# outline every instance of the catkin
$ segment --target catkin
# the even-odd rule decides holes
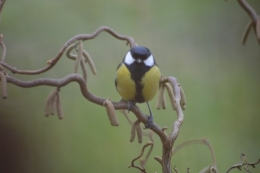
[[[186,108],[186,99],[185,94],[182,88],[180,86],[180,90],[181,98],[180,103],[182,110],[185,110]]]
[[[158,98],[156,103],[156,107],[159,111],[161,109],[164,95],[164,87],[165,86],[161,85],[159,87],[159,93]]]
[[[136,123],[136,131],[138,139],[138,142],[141,143],[142,143],[142,139],[143,135],[142,134],[142,130],[140,124],[140,122],[138,120],[134,123]]]
[[[87,83],[87,69],[86,64],[83,58],[82,58],[80,62],[81,67],[83,75],[83,77]]]
[[[51,104],[53,100],[53,99],[56,95],[58,91],[56,88],[55,90],[54,90],[48,95],[46,100],[45,103],[45,115],[47,118],[50,114],[51,108]]]
[[[106,109],[109,120],[111,125],[114,126],[119,126],[119,122],[116,116],[114,107],[111,101],[110,100],[106,100],[104,103],[104,106],[106,106]]]
[[[56,110],[56,109],[57,95],[57,93],[53,98],[51,102],[50,108],[51,106],[50,110],[50,114],[53,115],[55,114]]]
[[[74,69],[74,73],[78,73],[78,67],[82,58],[83,46],[83,44],[81,40],[80,39],[78,46],[78,52],[76,60]]]
[[[63,119],[63,114],[61,104],[60,96],[59,92],[57,92],[57,96],[56,105],[57,113],[58,117],[60,120]]]
[[[131,142],[133,142],[135,138],[136,124],[137,123],[133,123],[131,129],[130,143]]]
[[[175,99],[172,88],[170,85],[171,84],[166,83],[164,84],[167,90],[169,98],[170,98],[171,104],[173,109],[175,110]]]
[[[94,63],[91,58],[87,51],[83,50],[83,55],[88,63],[90,67],[93,74],[96,75],[97,73],[96,67],[95,67]]]

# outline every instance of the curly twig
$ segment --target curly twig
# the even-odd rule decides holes
[[[57,56],[54,59],[48,60],[48,65],[45,67],[41,69],[35,70],[20,70],[11,66],[8,64],[4,62],[0,62],[0,64],[4,67],[8,69],[14,73],[30,75],[34,75],[42,73],[47,71],[53,67],[54,67],[56,63],[57,63],[68,47],[76,41],[82,40],[83,41],[92,39],[99,35],[102,32],[107,32],[117,39],[127,41],[130,45],[130,47],[132,47],[136,45],[133,38],[128,36],[122,35],[119,34],[110,28],[106,26],[103,26],[99,28],[93,33],[91,34],[80,34],[73,37],[67,41],[61,49]]]
[[[202,144],[206,145],[209,149],[211,154],[212,160],[213,165],[207,166],[200,171],[200,173],[207,172],[217,173],[218,171],[217,172],[217,167],[214,151],[211,145],[207,139],[197,139],[195,140],[190,140],[182,143],[176,147],[172,149],[172,155],[173,155],[178,151],[184,147],[189,146],[187,145],[198,144]]]
[[[229,168],[226,173],[230,172],[232,169],[236,168],[240,170],[241,170],[242,166],[246,166],[244,169],[248,172],[249,172],[248,167],[248,166],[252,166],[254,168],[256,167],[254,166],[260,163],[260,158],[257,162],[253,163],[248,163],[246,159],[246,155],[245,154],[241,154],[240,159],[241,157],[241,159],[240,163],[234,165]]]
[[[143,153],[144,155],[145,148],[151,145],[153,145],[153,142],[150,141],[146,143],[143,147],[139,156],[132,160],[131,165],[130,164],[129,168],[132,167],[139,169],[141,172],[146,173],[147,173],[145,169],[135,165],[134,162],[142,157]]]
[[[0,0],[0,14],[1,14],[4,4],[6,0]]]
[[[2,49],[2,53],[0,62],[4,62],[5,61],[6,53],[6,47],[3,41],[3,36],[1,33],[0,38],[0,45]]]
[[[253,25],[254,29],[258,43],[260,44],[260,18],[253,8],[245,1],[247,0],[238,0],[238,2],[242,8],[246,11],[249,16],[250,16],[251,20],[248,25],[247,25],[242,37],[242,44],[245,44],[246,40],[250,30],[252,27]]]

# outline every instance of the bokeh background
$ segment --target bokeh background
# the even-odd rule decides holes
[[[207,138],[214,149],[219,171],[224,172],[232,165],[239,162],[240,153],[246,153],[249,162],[256,162],[260,157],[260,76],[260,48],[252,31],[249,35],[246,45],[241,45],[241,36],[246,25],[250,19],[236,1],[212,1],[204,0],[194,1],[114,0],[105,1],[97,0],[55,0],[26,0],[24,1],[7,1],[1,15],[0,31],[4,36],[4,40],[7,47],[7,57],[6,62],[17,68],[30,70],[42,68],[46,65],[46,61],[55,57],[62,46],[72,36],[83,33],[92,33],[99,27],[105,25],[109,26],[121,34],[132,36],[138,44],[149,47],[154,55],[163,75],[177,77],[186,93],[187,103],[187,109],[184,113],[185,117],[176,145],[188,140]],[[61,95],[64,119],[60,121],[56,116],[44,117],[44,103],[47,96],[54,88],[44,86],[27,89],[8,84],[8,100],[0,99],[0,173],[40,173],[121,172],[137,173],[139,170],[127,168],[133,158],[138,155],[143,145],[136,141],[130,143],[130,126],[122,114],[117,112],[120,123],[120,127],[111,127],[104,108],[93,104],[85,100],[81,94],[77,84],[73,83],[61,89]],[[124,42],[115,39],[107,33],[102,33],[96,39],[84,42],[84,47],[92,56],[98,71],[96,77],[89,72],[88,85],[91,91],[100,96],[114,100],[120,99],[114,87],[115,68],[129,49]],[[173,156],[172,165],[177,167],[180,172],[185,172],[188,166],[192,172],[197,172],[206,166],[211,164],[211,158],[208,148],[203,145],[193,145],[182,149]],[[35,76],[11,75],[22,80],[30,80],[43,77],[54,78],[61,78],[73,72],[74,62],[64,56],[54,68],[43,74]],[[151,103],[156,123],[161,126],[168,126],[170,134],[172,124],[176,117],[168,102],[168,108],[164,110],[155,110],[155,98]],[[159,138],[154,134],[155,145],[152,155],[147,164],[147,172],[161,172],[160,165],[154,160],[152,156],[161,156],[161,144]],[[260,13],[260,0],[248,0],[258,13]],[[146,105],[139,105],[144,112],[148,112]],[[257,166],[254,172],[260,172],[260,165]],[[144,142],[150,140],[145,137]],[[132,113],[130,117],[134,120]]]

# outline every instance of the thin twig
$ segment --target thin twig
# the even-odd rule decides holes
[[[184,147],[189,146],[187,145],[198,144],[202,144],[206,145],[209,149],[211,154],[212,160],[213,165],[216,167],[216,160],[213,148],[210,143],[207,139],[194,139],[196,140],[191,140],[184,142],[172,149],[172,155],[173,155],[178,151]]]
[[[30,75],[33,75],[40,74],[49,70],[53,67],[54,67],[56,63],[57,63],[64,53],[69,46],[75,42],[81,40],[83,41],[88,40],[94,39],[97,36],[102,32],[107,32],[114,37],[120,40],[123,40],[129,42],[131,47],[135,46],[137,44],[133,41],[135,40],[131,37],[119,34],[112,29],[106,26],[100,26],[95,32],[91,34],[80,34],[73,37],[66,42],[59,52],[56,57],[48,61],[48,63],[46,67],[36,70],[22,70],[15,68],[4,62],[0,62],[0,64],[4,67],[8,69],[14,73]]]
[[[232,169],[236,168],[240,170],[241,170],[242,165],[243,166],[246,166],[247,171],[248,170],[248,166],[252,166],[254,168],[256,167],[254,166],[260,163],[260,158],[257,162],[253,163],[248,163],[246,159],[244,158],[245,156],[245,154],[243,158],[243,154],[241,155],[241,159],[240,163],[234,165],[229,168],[226,173],[230,172]]]
[[[3,35],[0,35],[0,45],[2,49],[1,61],[0,62],[4,62],[6,57],[6,47],[3,41]]]
[[[238,0],[238,2],[241,6],[248,14],[252,20],[254,25],[256,25],[258,18],[258,16],[254,9],[245,1],[247,0]]]
[[[132,160],[131,165],[128,167],[133,167],[139,169],[141,172],[146,173],[147,173],[145,169],[141,168],[140,166],[136,166],[134,163],[135,161],[141,158],[144,153],[146,147],[150,146],[148,145],[153,145],[153,142],[149,141],[151,142],[147,142],[143,147],[139,156]]]
[[[4,4],[6,0],[0,0],[0,14],[1,14]]]

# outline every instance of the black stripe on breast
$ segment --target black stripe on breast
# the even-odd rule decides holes
[[[144,97],[143,99],[142,93],[143,85],[141,85],[142,78],[144,75],[151,67],[145,66],[145,64],[143,63],[139,63],[135,62],[130,65],[125,64],[129,71],[130,71],[131,75],[131,77],[134,81],[136,85],[136,94],[134,100],[131,101],[141,103],[145,102]]]

